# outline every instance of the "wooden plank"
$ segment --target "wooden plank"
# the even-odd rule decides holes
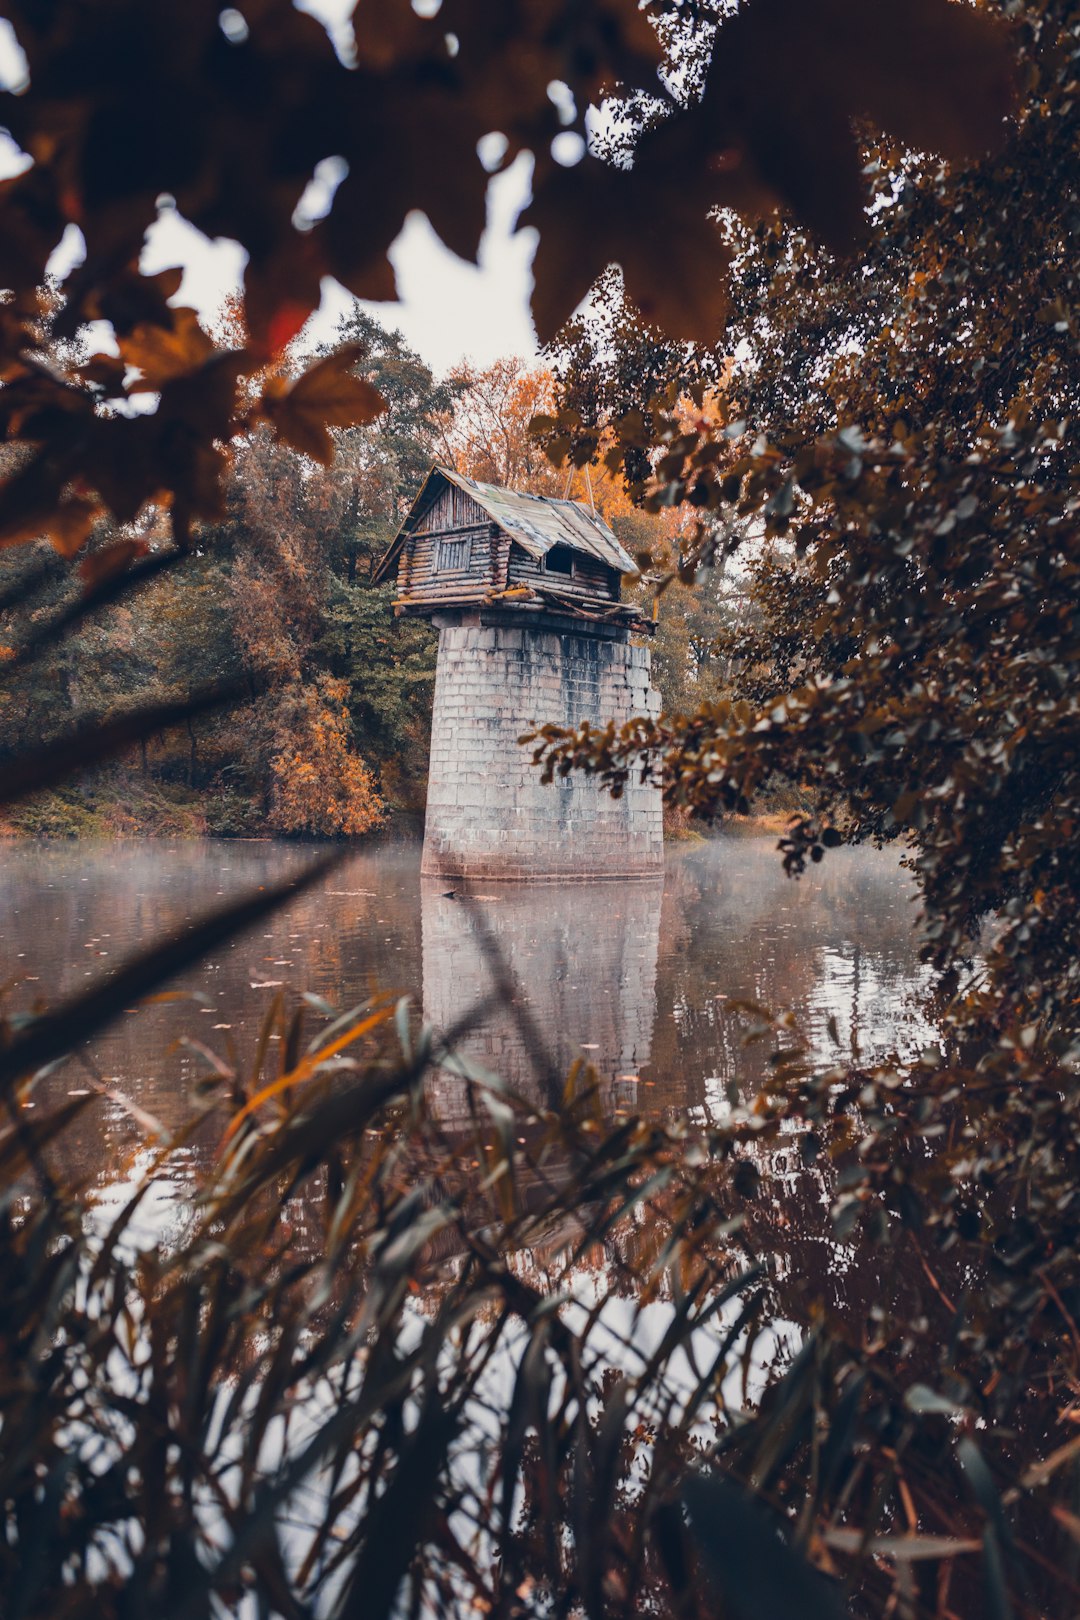
[[[452,486],[446,485],[431,503],[421,517],[416,527],[416,533],[428,532],[441,528],[449,528],[453,526]]]
[[[415,534],[443,532],[461,528],[486,526],[489,521],[485,512],[471,497],[455,486],[448,484],[428,507],[421,517],[416,527]]]
[[[499,531],[496,526],[486,521],[482,524],[438,528],[413,534],[407,544],[409,561],[405,585],[399,594],[411,602],[427,598],[434,604],[444,604],[448,599],[459,600],[471,585],[475,594],[480,596],[495,585]],[[448,547],[467,541],[467,559],[458,566],[448,566],[444,559]],[[447,515],[445,510],[435,515],[442,524]],[[473,502],[472,511],[480,511]]]

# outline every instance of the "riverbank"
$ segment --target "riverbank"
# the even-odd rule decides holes
[[[197,838],[211,836],[246,836],[265,831],[265,818],[258,806],[241,794],[225,791],[208,792],[192,789],[183,784],[129,777],[111,778],[49,790],[8,809],[0,822],[0,837],[56,840],[146,838]]]
[[[194,788],[183,781],[115,768],[101,770],[8,807],[0,816],[0,839],[66,840],[155,839],[269,837],[266,805],[261,798],[217,783]],[[412,830],[423,814],[410,804],[389,801],[387,820],[399,833],[403,826]]]
[[[185,783],[116,772],[98,772],[91,780],[52,789],[11,808],[0,819],[0,839],[95,840],[134,838],[194,839],[209,837],[267,837],[265,807],[236,790],[190,788]],[[796,810],[770,808],[748,815],[729,815],[716,824],[694,821],[681,812],[664,814],[664,839],[669,845],[704,843],[721,833],[737,835],[785,834]],[[396,831],[422,829],[422,811],[409,806],[391,805],[388,821]]]

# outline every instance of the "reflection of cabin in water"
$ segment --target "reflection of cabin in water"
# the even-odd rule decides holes
[[[396,613],[430,617],[440,632],[425,831],[424,871],[458,879],[630,876],[658,871],[663,862],[660,791],[637,772],[616,800],[592,777],[576,772],[545,787],[518,738],[547,721],[563,727],[621,725],[637,714],[656,715],[660,705],[650,682],[649,620],[620,599],[621,579],[635,565],[603,518],[580,503],[503,490],[437,466],[428,476],[400,532],[377,568],[376,583],[397,574]]]
[[[381,563],[376,578],[385,579],[397,561],[398,613],[428,615],[443,608],[500,607],[531,617],[546,610],[573,618],[642,630],[644,624],[636,608],[620,602],[621,576],[634,570],[634,563],[602,517],[574,501],[535,496],[476,482],[448,469],[436,467],[427,478],[399,535]]]

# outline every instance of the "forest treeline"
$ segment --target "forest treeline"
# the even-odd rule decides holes
[[[360,836],[395,820],[406,827],[424,806],[437,637],[427,622],[393,616],[394,582],[376,585],[371,577],[433,461],[444,461],[485,482],[596,502],[630,549],[676,554],[679,518],[644,513],[628,496],[621,478],[556,469],[529,427],[552,401],[552,372],[510,356],[481,370],[464,364],[440,380],[399,334],[358,309],[343,318],[327,354],[358,344],[363,372],[377,387],[387,407],[371,424],[336,431],[332,466],[280,444],[265,426],[235,444],[223,520],[204,526],[185,561],[150,578],[135,595],[85,619],[45,658],[27,658],[10,670],[0,705],[0,763],[81,723],[109,721],[141,702],[182,702],[210,685],[235,692],[233,703],[141,739],[132,750],[10,810],[8,830],[38,836],[157,834]],[[123,536],[149,557],[168,549],[167,513],[154,508],[134,529],[99,522],[77,575],[46,541],[0,554],[0,655],[12,661],[34,629],[77,600]],[[655,674],[667,709],[683,713],[726,687],[734,664],[716,640],[748,613],[738,582],[711,571],[697,588],[664,597],[655,642]]]
[[[266,427],[239,442],[227,480],[225,519],[205,527],[183,563],[150,579],[136,596],[87,619],[47,659],[29,660],[7,685],[0,715],[0,753],[12,758],[31,740],[61,735],[77,716],[107,719],[136,702],[180,700],[211,685],[235,688],[238,700],[220,711],[143,739],[132,752],[28,803],[15,814],[15,827],[39,834],[158,832],[359,834],[379,824],[388,805],[413,807],[422,783],[435,642],[426,625],[393,623],[392,587],[372,588],[369,575],[437,450],[459,384],[441,383],[397,335],[357,312],[342,325],[339,341],[364,344],[366,368],[388,405],[372,426],[339,432],[334,468],[277,444]],[[39,589],[8,618],[0,639],[12,646],[86,586],[59,558],[43,567],[46,546],[35,555],[4,554],[5,591],[14,594],[18,578],[43,571]],[[167,546],[163,512],[154,509],[135,536],[150,553]],[[116,540],[115,528],[102,522],[92,539],[88,566]]]

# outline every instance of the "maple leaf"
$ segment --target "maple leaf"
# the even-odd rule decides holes
[[[117,274],[103,287],[93,290],[87,300],[86,315],[109,321],[118,335],[124,335],[141,325],[171,326],[178,311],[167,302],[179,292],[183,277],[182,267],[171,267],[152,275],[140,274],[136,263]],[[68,310],[61,310],[58,321],[63,320]]]
[[[171,328],[149,322],[141,322],[117,342],[124,362],[140,371],[147,389],[157,391],[165,382],[198,370],[215,354],[215,344],[202,328],[193,309],[184,307],[174,310]]]
[[[271,251],[253,254],[245,272],[244,285],[243,319],[252,350],[262,359],[277,358],[298,334],[320,301],[322,268],[320,242],[315,232],[302,235],[290,230],[275,240]]]
[[[361,345],[350,344],[312,365],[291,386],[281,377],[271,378],[260,403],[259,411],[272,425],[277,438],[324,465],[329,465],[333,458],[333,444],[328,429],[359,426],[370,422],[386,409],[386,401],[370,383],[354,375],[352,369],[364,353]]]
[[[74,497],[60,505],[47,519],[47,534],[56,551],[66,558],[74,556],[86,541],[95,520],[100,514],[100,505],[84,497]]]
[[[750,0],[720,28],[701,108],[694,114],[715,154],[725,156],[731,205],[748,215],[760,215],[770,207],[788,207],[826,246],[845,253],[865,234],[865,192],[854,119],[865,116],[906,144],[957,161],[977,158],[1003,143],[1013,93],[1010,37],[997,19],[954,0],[912,0],[901,16],[857,0],[820,0],[811,8],[798,0]]]
[[[79,571],[88,592],[122,571],[133,561],[147,554],[149,547],[147,541],[141,538],[126,538],[115,542],[85,558],[79,563]]]
[[[63,488],[68,481],[64,466],[44,453],[39,453],[0,485],[0,547],[23,543],[48,535],[57,550],[67,557],[73,555],[84,542],[99,508],[81,495],[64,501]]]
[[[399,62],[432,55],[445,34],[445,25],[438,34],[432,27],[432,18],[421,15],[410,6],[403,6],[392,0],[356,0],[352,16],[358,63],[365,69],[385,72],[395,67]]]
[[[534,287],[531,302],[533,317],[541,346],[548,344],[572,313],[587,288],[614,258],[613,245],[609,243],[601,223],[612,214],[613,195],[626,178],[619,171],[588,158],[573,168],[555,171],[544,185],[537,188],[532,203],[520,223],[538,229],[539,239],[533,265]],[[596,222],[597,230],[588,232],[578,241],[565,222],[579,213],[588,213]]]
[[[729,257],[710,215],[719,183],[702,169],[674,185],[667,165],[647,159],[627,172],[588,157],[575,167],[556,171],[539,189],[525,222],[539,228],[540,238],[534,263],[533,313],[541,344],[549,343],[591,284],[611,262],[621,265],[629,296],[649,322],[662,326],[675,340],[716,339],[727,314],[726,267]],[[593,224],[580,238],[567,229],[567,218],[588,217]]]

